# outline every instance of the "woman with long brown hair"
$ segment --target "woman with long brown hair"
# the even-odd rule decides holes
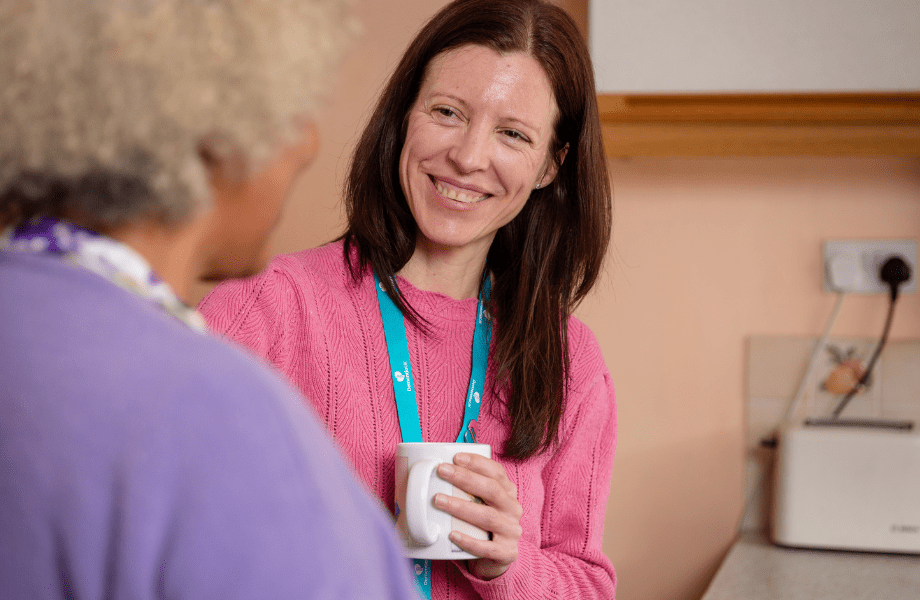
[[[435,443],[471,435],[495,448],[495,460],[462,453],[438,475],[483,500],[483,504],[438,495],[434,502],[440,508],[491,533],[490,540],[476,540],[456,531],[450,536],[457,546],[481,558],[464,562],[434,561],[430,593],[433,598],[613,598],[615,575],[600,547],[615,441],[615,409],[612,383],[594,335],[571,314],[599,277],[610,234],[610,191],[602,145],[590,57],[575,24],[561,9],[541,0],[456,0],[432,18],[411,43],[386,86],[354,152],[344,192],[349,224],[342,238],[325,246],[276,258],[265,275],[216,287],[200,306],[211,327],[262,354],[303,391],[368,486],[393,510],[395,449],[402,435],[393,384],[405,375],[391,371],[392,350],[384,334],[381,312],[389,302],[401,311],[422,439]],[[481,326],[481,314],[493,330],[481,398],[476,393],[476,361],[470,350]],[[467,393],[481,400],[482,411],[474,422],[463,412]]]

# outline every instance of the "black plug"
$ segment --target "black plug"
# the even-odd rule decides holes
[[[892,301],[897,300],[898,290],[900,285],[910,280],[911,276],[910,266],[903,258],[897,255],[892,255],[883,264],[880,270],[880,279],[888,284],[890,288]]]
[[[841,400],[832,413],[832,417],[835,421],[856,392],[864,387],[880,354],[886,343],[893,318],[895,305],[900,285],[911,279],[911,269],[902,257],[894,255],[888,257],[881,267],[879,276],[881,280],[889,285],[891,293],[888,314],[883,332],[880,341],[868,363],[867,367],[857,383]]]

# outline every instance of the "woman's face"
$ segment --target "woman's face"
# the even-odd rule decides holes
[[[552,180],[555,170],[549,149],[557,109],[548,78],[542,68],[532,57],[521,53],[501,54],[481,46],[470,45],[440,54],[430,62],[417,99],[409,112],[406,139],[400,157],[400,183],[420,232],[418,243],[431,251],[471,250],[484,257],[498,229],[513,219],[523,207],[533,189]]]
[[[245,172],[242,163],[233,168],[233,161],[229,161],[230,165],[212,173],[211,183],[215,201],[210,235],[205,246],[209,255],[205,257],[204,272],[201,278],[205,280],[220,280],[230,277],[244,277],[257,273],[265,267],[270,257],[268,241],[279,220],[288,191],[294,180],[314,159],[318,150],[319,141],[316,124],[304,118],[300,136],[276,150],[270,159],[253,173],[241,179],[236,171]]]

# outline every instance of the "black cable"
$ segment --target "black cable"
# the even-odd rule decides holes
[[[886,344],[893,318],[894,311],[900,285],[911,278],[910,266],[900,256],[892,256],[885,261],[880,270],[880,279],[888,284],[890,289],[890,299],[888,313],[882,335],[864,373],[853,387],[841,400],[835,408],[832,414],[832,419],[837,419],[854,395],[860,391],[865,385],[877,360]]]
[[[859,380],[837,405],[832,414],[833,419],[838,418],[841,413],[855,394],[859,392],[864,387],[881,352],[887,341],[888,336],[893,318],[895,303],[895,298],[890,299],[888,314],[882,336],[871,358],[865,371]]]

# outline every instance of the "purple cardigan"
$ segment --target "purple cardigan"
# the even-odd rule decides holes
[[[387,515],[353,478],[321,426],[316,424],[293,391],[265,366],[217,339],[193,331],[151,305],[99,277],[55,258],[0,252],[0,599],[190,599],[418,598]]]

